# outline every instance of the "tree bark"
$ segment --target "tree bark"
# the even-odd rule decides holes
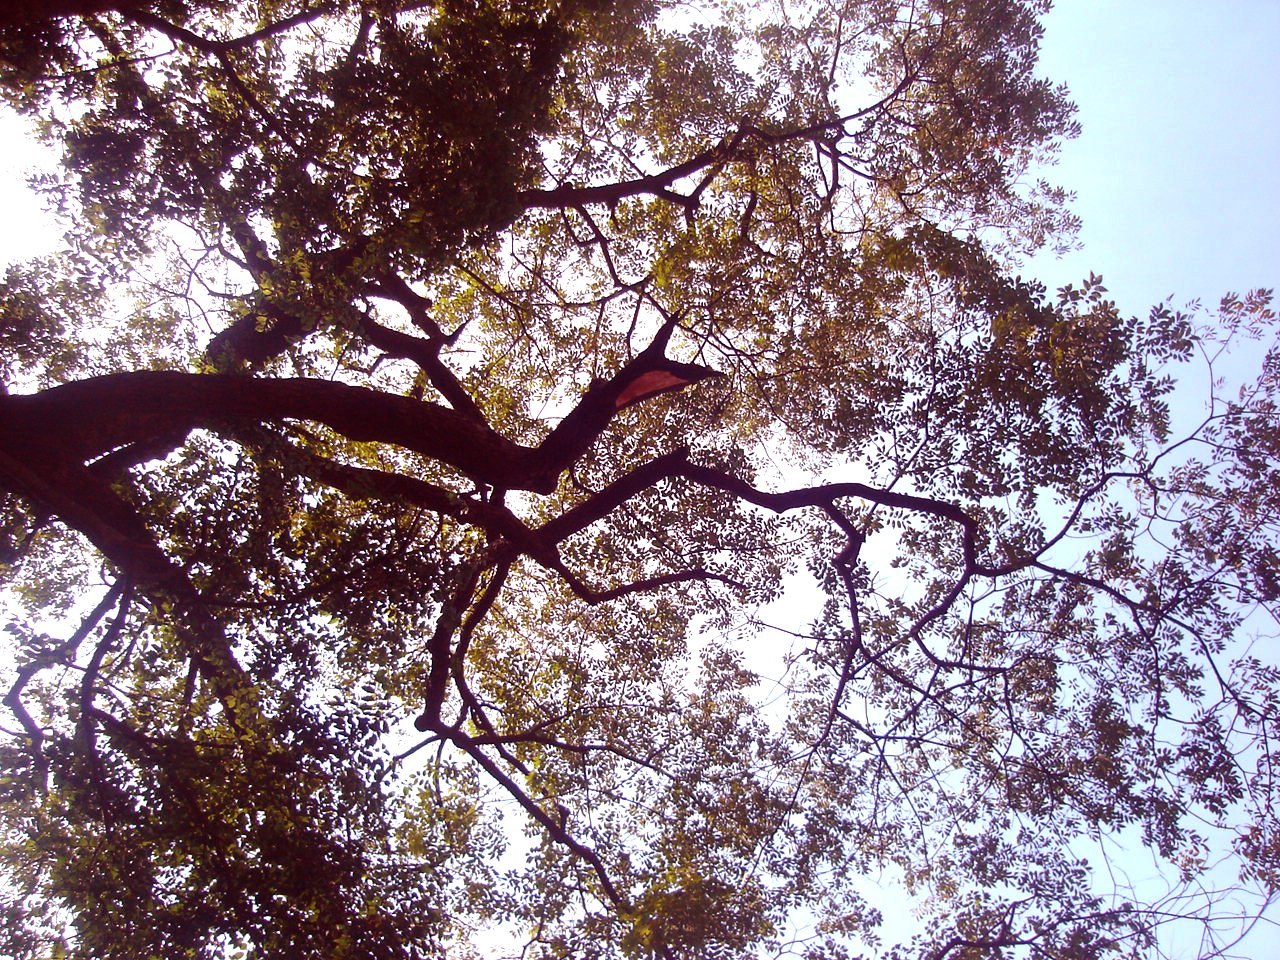
[[[551,493],[564,466],[533,449],[509,441],[483,423],[439,405],[320,379],[272,379],[162,371],[138,371],[95,377],[66,384],[32,395],[0,397],[0,443],[12,456],[83,463],[127,445],[169,436],[180,438],[194,428],[214,429],[293,420],[317,422],[352,440],[390,443],[451,465],[476,481],[512,489]]]
[[[89,16],[128,9],[132,5],[118,0],[45,0],[45,2],[17,2],[17,0],[9,0],[0,4],[0,28],[14,27],[71,16]]]

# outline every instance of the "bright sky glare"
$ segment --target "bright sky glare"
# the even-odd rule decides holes
[[[56,245],[59,231],[51,216],[45,212],[40,200],[26,187],[27,177],[36,171],[37,163],[48,163],[48,153],[32,142],[25,121],[4,109],[0,114],[0,266],[51,252]]]

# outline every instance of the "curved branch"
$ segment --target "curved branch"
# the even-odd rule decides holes
[[[566,209],[583,207],[589,204],[605,204],[611,206],[626,198],[643,195],[655,195],[688,209],[695,209],[699,203],[697,199],[674,193],[670,188],[677,181],[708,168],[726,159],[731,149],[741,139],[740,134],[661,172],[630,180],[609,184],[581,187],[565,184],[549,189],[525,190],[516,195],[524,209]]]
[[[538,453],[551,464],[558,464],[560,470],[566,469],[587,451],[620,409],[674,389],[680,389],[706,379],[726,375],[700,365],[669,360],[665,355],[667,344],[680,319],[679,314],[670,314],[649,345],[608,380],[596,380],[575,406],[538,447]]]
[[[288,445],[290,462],[303,474],[338,490],[355,500],[377,499],[387,501],[403,501],[481,528],[495,536],[505,539],[536,557],[538,552],[537,545],[530,541],[531,531],[508,509],[500,505],[472,499],[414,477],[344,464],[329,460],[302,448]]]
[[[717,581],[744,590],[750,589],[747,585],[732,578],[700,568],[696,568],[659,575],[628,583],[608,590],[598,591],[591,589],[561,564],[556,568],[578,597],[594,605],[606,602],[636,593],[645,592],[678,583],[701,581]]]
[[[94,476],[90,469],[74,464],[36,460],[37,470],[0,447],[0,483],[20,495],[44,505],[63,522],[83,533],[105,557],[158,604],[174,604],[174,628],[187,654],[206,676],[232,722],[258,722],[257,695],[220,624],[214,619],[186,572],[171,560],[158,543],[141,516],[104,480]]]
[[[417,326],[429,332],[429,339],[423,339],[391,329],[366,316],[359,318],[359,332],[369,343],[390,356],[412,361],[426,374],[432,385],[448,402],[458,412],[480,423],[486,422],[483,413],[455,375],[440,358],[441,347],[450,341],[426,314],[421,298],[398,276],[381,283],[370,286],[369,292],[392,300],[406,309]]]
[[[195,428],[213,429],[294,420],[319,422],[351,440],[390,443],[451,465],[479,481],[507,488],[549,492],[555,487],[560,465],[528,448],[512,443],[484,425],[448,408],[370,389],[317,379],[273,379],[163,371],[139,371],[107,375],[76,381],[35,394],[0,397],[0,446],[18,454],[44,459],[85,461],[118,448],[167,436],[181,436]]]
[[[301,25],[312,22],[329,13],[334,5],[329,3],[305,4],[303,10],[247,34],[229,39],[210,39],[164,19],[147,10],[123,3],[108,5],[117,9],[129,20],[157,31],[176,43],[182,43],[200,51],[217,55],[245,48]]]
[[[449,729],[434,729],[441,737],[457,745],[480,766],[514,798],[547,832],[553,839],[560,843],[589,865],[599,881],[604,894],[615,907],[627,908],[628,901],[615,885],[598,853],[572,836],[561,821],[556,819],[531,797],[489,757],[480,748],[480,742],[460,731]]]
[[[102,619],[128,589],[124,577],[115,581],[92,612],[84,618],[72,636],[56,648],[19,667],[14,682],[2,701],[18,720],[28,739],[37,785],[42,791],[47,789],[49,762],[43,751],[44,732],[29,714],[22,701],[22,693],[27,683],[40,671],[61,662],[67,657],[73,655],[83,641],[97,626]],[[116,624],[123,618],[117,617]]]

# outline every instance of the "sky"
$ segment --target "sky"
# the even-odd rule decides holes
[[[1178,306],[1196,298],[1215,305],[1224,294],[1280,284],[1280,1],[1269,0],[1060,0],[1048,17],[1042,49],[1042,76],[1069,84],[1084,133],[1065,147],[1060,162],[1048,176],[1077,193],[1074,209],[1083,220],[1082,249],[1059,261],[1041,257],[1033,272],[1053,288],[1098,272],[1124,313],[1138,314],[1171,295]]]
[[[1067,84],[1078,107],[1082,136],[1067,144],[1049,178],[1077,193],[1073,209],[1082,220],[1079,249],[1060,259],[1041,255],[1027,270],[1052,289],[1097,272],[1125,315],[1140,315],[1167,298],[1177,307],[1198,299],[1211,308],[1227,293],[1280,285],[1280,0],[1059,0],[1047,18],[1041,57],[1041,75]],[[1233,952],[1257,960],[1280,960],[1280,945],[1275,928],[1262,923]],[[1196,956],[1201,946],[1193,929],[1185,929],[1186,942],[1165,943],[1175,956]],[[1123,866],[1137,879],[1155,872],[1150,860],[1139,855]]]
[[[36,199],[25,187],[25,176],[32,171],[36,153],[26,141],[23,124],[8,113],[0,112],[0,264],[9,264],[29,256],[48,253],[56,241],[56,232]]]
[[[1079,248],[1062,259],[1040,256],[1027,271],[1053,289],[1096,272],[1125,315],[1141,315],[1168,297],[1176,307],[1198,299],[1211,308],[1227,293],[1280,285],[1280,0],[1059,0],[1045,22],[1041,75],[1067,84],[1078,107],[1082,136],[1064,146],[1060,162],[1047,176],[1077,193],[1073,209],[1083,221]],[[1280,942],[1275,928],[1262,923],[1233,952],[1257,960],[1280,960]],[[1193,928],[1185,928],[1185,942],[1165,942],[1175,956],[1196,956],[1201,946]],[[1156,871],[1150,860],[1139,855],[1120,865],[1137,880]]]

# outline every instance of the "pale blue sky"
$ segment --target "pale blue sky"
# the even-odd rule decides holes
[[[1082,250],[1058,262],[1038,260],[1033,271],[1053,287],[1097,271],[1125,313],[1145,313],[1151,304],[1170,295],[1180,304],[1197,297],[1214,304],[1226,292],[1280,284],[1280,0],[1059,0],[1046,22],[1041,74],[1068,84],[1078,106],[1083,136],[1067,145],[1051,179],[1077,192],[1076,211],[1083,219]]]
[[[1280,285],[1280,4],[1278,0],[1058,0],[1046,21],[1041,74],[1069,85],[1084,133],[1066,146],[1049,179],[1077,192],[1074,210],[1082,218],[1081,249],[1060,260],[1039,256],[1027,271],[1053,288],[1097,271],[1124,314],[1142,314],[1168,296],[1178,307],[1196,298],[1212,308],[1225,293]],[[1232,955],[1261,960],[1280,960],[1276,928],[1262,923]],[[1181,943],[1177,935],[1165,945],[1177,956],[1196,956],[1201,946],[1193,935]],[[1140,853],[1124,866],[1139,877],[1155,869]],[[1234,870],[1213,879],[1230,884]]]

